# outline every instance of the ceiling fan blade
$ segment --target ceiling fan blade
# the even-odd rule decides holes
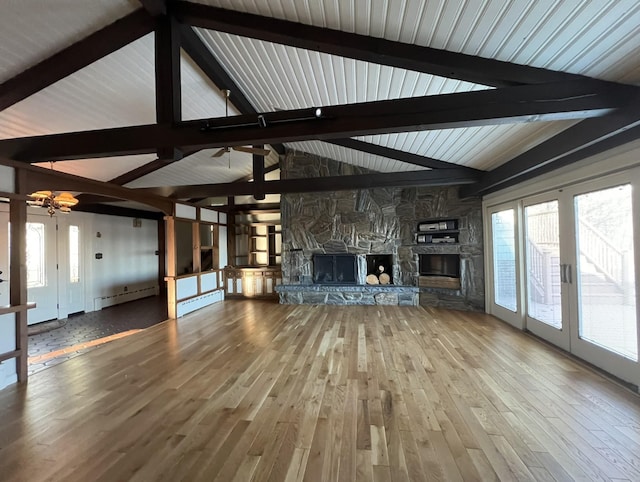
[[[222,148],[216,152],[210,157],[215,158],[220,157],[224,154],[230,151],[228,147],[223,147],[225,148]]]
[[[268,149],[244,146],[234,146],[233,149],[237,151],[242,152],[258,155],[265,156],[269,155],[271,151]]]

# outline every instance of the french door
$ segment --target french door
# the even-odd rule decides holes
[[[570,295],[567,282],[568,265],[566,260],[570,255],[570,246],[567,242],[571,235],[571,231],[565,228],[571,225],[569,220],[563,193],[555,193],[550,196],[546,195],[526,199],[523,204],[523,226],[525,261],[524,280],[526,299],[525,308],[525,325],[528,330],[570,352],[571,345],[569,325],[570,313]]]
[[[638,205],[636,177],[626,174],[580,184],[491,209],[490,241],[493,283],[489,308],[493,314],[519,327],[525,328],[535,334],[626,381],[640,385],[640,365],[638,361],[638,319],[636,277],[638,262],[638,219],[632,214]]]
[[[640,186],[634,186],[627,176],[620,176],[606,182],[594,182],[571,189],[566,194],[571,197],[574,233],[571,258],[567,258],[570,265],[566,270],[567,276],[566,284],[570,287],[572,312],[570,321],[571,341],[571,351],[578,356],[606,370],[623,379],[640,385],[640,366],[638,362],[638,325],[636,275],[639,230],[637,217],[633,216],[634,206],[638,206],[634,193]]]
[[[491,251],[491,258],[492,285],[488,290],[492,294],[491,313],[519,328],[524,328],[520,314],[522,307],[520,278],[521,274],[521,250],[518,235],[520,222],[518,206],[515,202],[504,205],[497,206],[489,212],[491,226],[489,244]]]

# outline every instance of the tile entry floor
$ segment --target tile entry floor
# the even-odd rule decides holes
[[[30,335],[28,341],[29,365],[29,375],[51,366],[61,363],[107,342],[136,332],[168,319],[166,298],[161,296],[152,296],[140,300],[132,301],[93,312],[74,315],[65,320],[61,320],[63,326],[42,333]]]

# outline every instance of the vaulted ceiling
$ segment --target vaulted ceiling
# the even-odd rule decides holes
[[[483,194],[640,138],[640,56],[640,4],[634,0],[601,1],[563,0],[374,0],[367,2],[296,0],[247,1],[81,0],[25,0],[0,4],[0,156],[25,163],[55,163],[54,170],[181,199],[242,195],[367,186],[464,184],[463,194]],[[257,193],[255,181],[274,169],[286,149],[302,150],[381,173],[326,182],[266,180]],[[220,147],[270,145],[271,155],[264,157],[233,151],[220,157],[211,157]],[[224,88],[231,91],[229,117],[225,116]]]

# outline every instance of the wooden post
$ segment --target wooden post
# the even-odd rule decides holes
[[[169,318],[177,318],[177,314],[176,271],[176,245],[175,222],[175,218],[172,216],[165,217],[166,229],[166,271],[167,271],[165,279],[167,284],[167,298],[168,314]]]
[[[165,220],[160,218],[157,222],[158,252],[158,282],[160,295],[166,296],[167,290],[165,278],[167,273],[166,272],[166,233]]]
[[[10,204],[10,306],[27,306],[26,255],[26,230],[27,206],[24,200],[16,199],[11,199]],[[16,363],[16,369],[19,382],[26,382],[28,377],[28,353],[27,312],[24,308],[15,312],[16,336],[16,349],[20,350]],[[21,194],[26,182],[26,171],[16,168],[16,192]]]
[[[229,195],[228,200],[227,223],[227,264],[231,266],[236,266],[236,236],[235,213],[234,209],[235,207],[235,198]]]

